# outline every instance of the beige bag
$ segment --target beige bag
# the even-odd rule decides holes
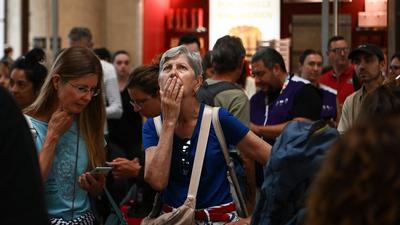
[[[202,124],[201,122],[200,132],[196,148],[196,152],[189,187],[187,198],[182,206],[179,207],[171,212],[159,215],[160,207],[159,205],[155,203],[152,211],[141,223],[141,225],[195,225],[195,215],[196,197],[202,169],[205,152],[208,139],[211,122],[212,112],[212,108],[208,106],[205,106],[202,118]],[[158,195],[155,202],[160,199]]]

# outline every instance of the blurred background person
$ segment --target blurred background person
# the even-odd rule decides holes
[[[121,96],[123,111],[121,118],[107,120],[108,130],[108,142],[107,161],[112,161],[115,166],[114,175],[107,178],[107,185],[114,199],[118,203],[122,201],[134,182],[134,180],[128,178],[136,177],[140,168],[139,162],[139,158],[142,158],[142,118],[139,113],[133,110],[132,106],[130,103],[131,99],[129,95],[127,87],[129,75],[131,69],[130,62],[130,55],[125,51],[122,50],[115,52],[112,58],[113,65],[116,68],[120,95]],[[129,166],[128,170],[132,168],[131,174],[120,173],[120,167],[124,167]]]
[[[92,50],[95,52],[95,53],[100,59],[105,61],[111,63],[111,55],[110,51],[106,48],[104,47],[100,47],[102,48],[96,48]]]
[[[11,67],[14,62],[13,57],[12,59],[13,53],[13,48],[11,46],[7,45],[6,45],[4,49],[4,54],[0,61],[4,63],[9,67]]]
[[[128,84],[128,88],[129,94],[131,98],[131,104],[134,110],[140,113],[143,117],[150,118],[160,115],[161,111],[161,105],[160,94],[159,92],[160,88],[158,83],[159,65],[157,64],[151,64],[149,65],[144,65],[140,66],[133,70],[130,76]]]
[[[321,75],[322,67],[322,54],[312,49],[305,49],[301,54],[299,58],[299,76],[311,82],[312,85],[319,89],[321,95],[322,101],[321,118],[333,122],[333,124],[336,128],[336,122],[338,117],[337,108],[337,101],[336,90],[320,83],[319,80]]]
[[[189,50],[194,51],[200,52],[201,47],[200,42],[198,37],[192,34],[188,33],[183,35],[179,38],[178,46],[181,45],[185,45]]]
[[[123,180],[133,181],[130,183],[131,187],[136,187],[136,191],[133,196],[128,197],[129,201],[124,205],[123,209],[128,216],[128,222],[132,220],[136,220],[136,223],[149,214],[153,205],[155,193],[157,193],[144,181],[145,155],[141,145],[140,149],[136,149],[131,153],[132,157],[128,158],[124,157],[118,157],[112,160],[108,165],[113,166],[112,177],[120,181]],[[137,113],[144,117],[155,117],[161,114],[161,104],[159,92],[158,78],[159,68],[158,64],[152,64],[150,65],[143,65],[138,67],[130,73],[126,88],[129,92],[128,99],[129,108],[127,110]],[[117,60],[126,59],[127,55],[123,52],[115,53],[114,63]],[[121,195],[121,190],[120,193],[115,193],[116,196]],[[121,134],[126,136],[126,134]]]
[[[391,80],[397,78],[400,74],[400,52],[396,52],[391,58],[391,60],[389,66],[389,73],[387,79]],[[400,78],[399,76],[398,80]]]
[[[329,39],[327,46],[327,50],[326,54],[329,60],[329,63],[333,68],[320,76],[320,83],[332,88],[336,90],[339,104],[338,106],[340,112],[346,98],[359,88],[358,83],[355,82],[356,78],[354,66],[350,62],[348,56],[350,51],[350,47],[344,37],[340,36],[334,36]]]
[[[119,88],[121,99],[122,99],[123,111],[122,117],[118,119],[108,119],[108,123],[109,135],[110,141],[117,145],[124,151],[124,155],[129,159],[133,159],[134,152],[141,151],[142,143],[141,137],[142,123],[142,118],[139,113],[135,112],[132,108],[130,101],[131,99],[129,95],[127,86],[128,84],[129,74],[131,70],[130,61],[130,55],[125,51],[121,50],[114,53],[112,60],[114,67],[116,68]]]
[[[203,75],[203,81],[212,77],[215,75],[215,72],[212,66],[211,58],[212,52],[213,51],[207,51],[204,55],[202,59]]]
[[[359,224],[373,224],[388,225],[397,224],[400,220],[400,188],[399,184],[400,176],[400,168],[398,164],[400,157],[399,147],[400,143],[400,121],[398,116],[390,117],[374,117],[352,127],[330,150],[312,186],[307,202],[306,213],[306,225],[336,225]]]
[[[37,48],[30,51],[25,55],[21,57],[16,60],[12,66],[11,70],[10,79],[10,90],[12,94],[16,100],[21,109],[23,109],[30,105],[36,99],[39,94],[44,81],[47,75],[47,68],[42,64],[45,59],[45,54],[43,50]]]
[[[102,81],[104,85],[104,94],[106,105],[106,111],[107,119],[113,118],[113,119],[121,117],[123,112],[121,100],[118,88],[118,84],[116,72],[114,66],[103,59],[100,61],[101,63],[104,76]],[[69,44],[72,47],[85,47],[91,49],[93,48],[92,35],[90,30],[86,27],[73,27],[68,34]],[[106,135],[108,131],[106,127],[105,131]]]
[[[342,134],[351,127],[354,122],[357,118],[360,113],[360,109],[365,96],[373,91],[383,83],[384,78],[383,73],[385,66],[385,62],[383,53],[377,46],[370,44],[362,44],[352,51],[349,56],[355,66],[358,78],[362,84],[362,87],[351,95],[347,97],[343,105],[342,111],[338,126],[338,131]]]
[[[10,77],[9,67],[5,63],[1,62],[0,63],[0,86],[1,86],[7,90],[9,89]]]
[[[0,212],[0,224],[5,225],[17,225],[21,224],[46,225],[50,224],[45,203],[44,191],[35,146],[33,142],[31,133],[25,119],[16,103],[8,91],[4,88],[0,87],[0,159],[0,167],[2,174],[0,189],[2,203],[4,206]]]

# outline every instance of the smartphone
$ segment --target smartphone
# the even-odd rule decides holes
[[[112,169],[112,167],[97,167],[95,168],[91,171],[89,172],[92,174],[108,174]]]

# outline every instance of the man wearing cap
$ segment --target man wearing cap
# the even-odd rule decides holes
[[[363,100],[365,95],[371,92],[381,85],[384,79],[383,73],[385,65],[383,52],[377,46],[370,44],[364,44],[359,46],[349,54],[349,58],[355,66],[355,70],[357,75],[359,79],[362,84],[362,87],[351,95],[347,97],[344,103],[341,116],[338,127],[338,132],[343,133],[351,127],[353,123],[357,118]]]

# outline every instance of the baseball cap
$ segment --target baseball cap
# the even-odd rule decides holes
[[[363,45],[359,45],[356,49],[352,50],[348,57],[350,59],[354,59],[357,55],[361,53],[365,53],[371,55],[375,55],[380,61],[384,60],[384,56],[383,53],[380,48],[375,45],[371,44],[361,44]]]

